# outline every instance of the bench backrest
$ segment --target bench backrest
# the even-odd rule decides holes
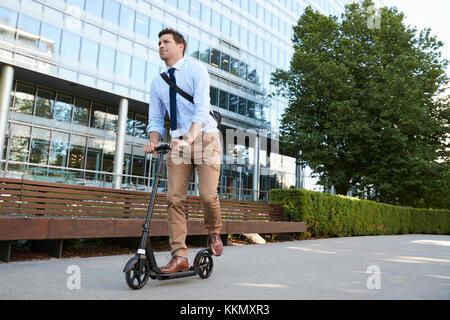
[[[42,215],[113,218],[145,218],[151,193],[135,191],[90,187],[19,179],[0,178],[0,214],[17,215]],[[229,221],[282,221],[281,206],[264,202],[231,200],[227,199],[219,199],[221,205],[222,219]],[[199,196],[187,196],[185,203],[185,208],[187,219],[192,220],[204,219]],[[168,202],[165,194],[157,194],[153,215],[153,219],[167,219],[167,210]]]

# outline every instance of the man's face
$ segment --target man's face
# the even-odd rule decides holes
[[[159,44],[159,52],[160,58],[164,61],[173,60],[177,60],[183,57],[183,52],[184,46],[185,45],[176,43],[174,39],[172,34],[163,34],[159,39],[158,46]]]

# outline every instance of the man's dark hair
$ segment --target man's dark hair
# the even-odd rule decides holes
[[[186,41],[183,36],[182,34],[175,30],[170,28],[166,28],[162,30],[161,30],[157,37],[159,38],[163,35],[168,34],[172,34],[175,42],[178,44],[184,44],[183,55],[184,56],[186,48]]]

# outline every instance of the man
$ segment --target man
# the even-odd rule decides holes
[[[187,189],[191,180],[194,168],[197,170],[199,195],[203,211],[205,215],[204,220],[208,235],[211,249],[214,255],[218,256],[222,255],[223,245],[219,235],[222,224],[219,200],[217,194],[222,148],[216,121],[210,114],[209,75],[205,66],[197,62],[185,59],[184,54],[186,47],[186,42],[182,35],[175,30],[166,28],[159,33],[159,56],[165,62],[167,75],[178,87],[194,98],[194,103],[190,102],[178,93],[159,75],[153,80],[151,85],[148,128],[149,141],[144,147],[145,153],[154,153],[160,139],[164,134],[164,116],[167,109],[171,122],[170,137],[170,151],[167,158],[168,200],[168,213],[169,235],[172,257],[171,261],[160,270],[164,273],[172,273],[180,271],[187,271],[189,267],[187,256],[188,251],[185,242],[187,231],[184,203]]]

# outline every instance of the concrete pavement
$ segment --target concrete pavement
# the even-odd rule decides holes
[[[450,236],[428,235],[400,235],[341,238],[282,242],[262,245],[233,246],[225,247],[223,256],[214,258],[214,269],[210,278],[205,280],[195,277],[164,281],[150,280],[144,288],[134,291],[127,287],[122,269],[132,255],[86,258],[55,259],[40,261],[0,263],[0,300],[17,299],[23,300],[32,299],[89,299],[185,300],[303,300],[330,299],[334,300],[429,299],[450,300]],[[157,252],[156,258],[160,266],[167,264],[169,252]],[[196,250],[190,250],[189,262],[193,261]]]

